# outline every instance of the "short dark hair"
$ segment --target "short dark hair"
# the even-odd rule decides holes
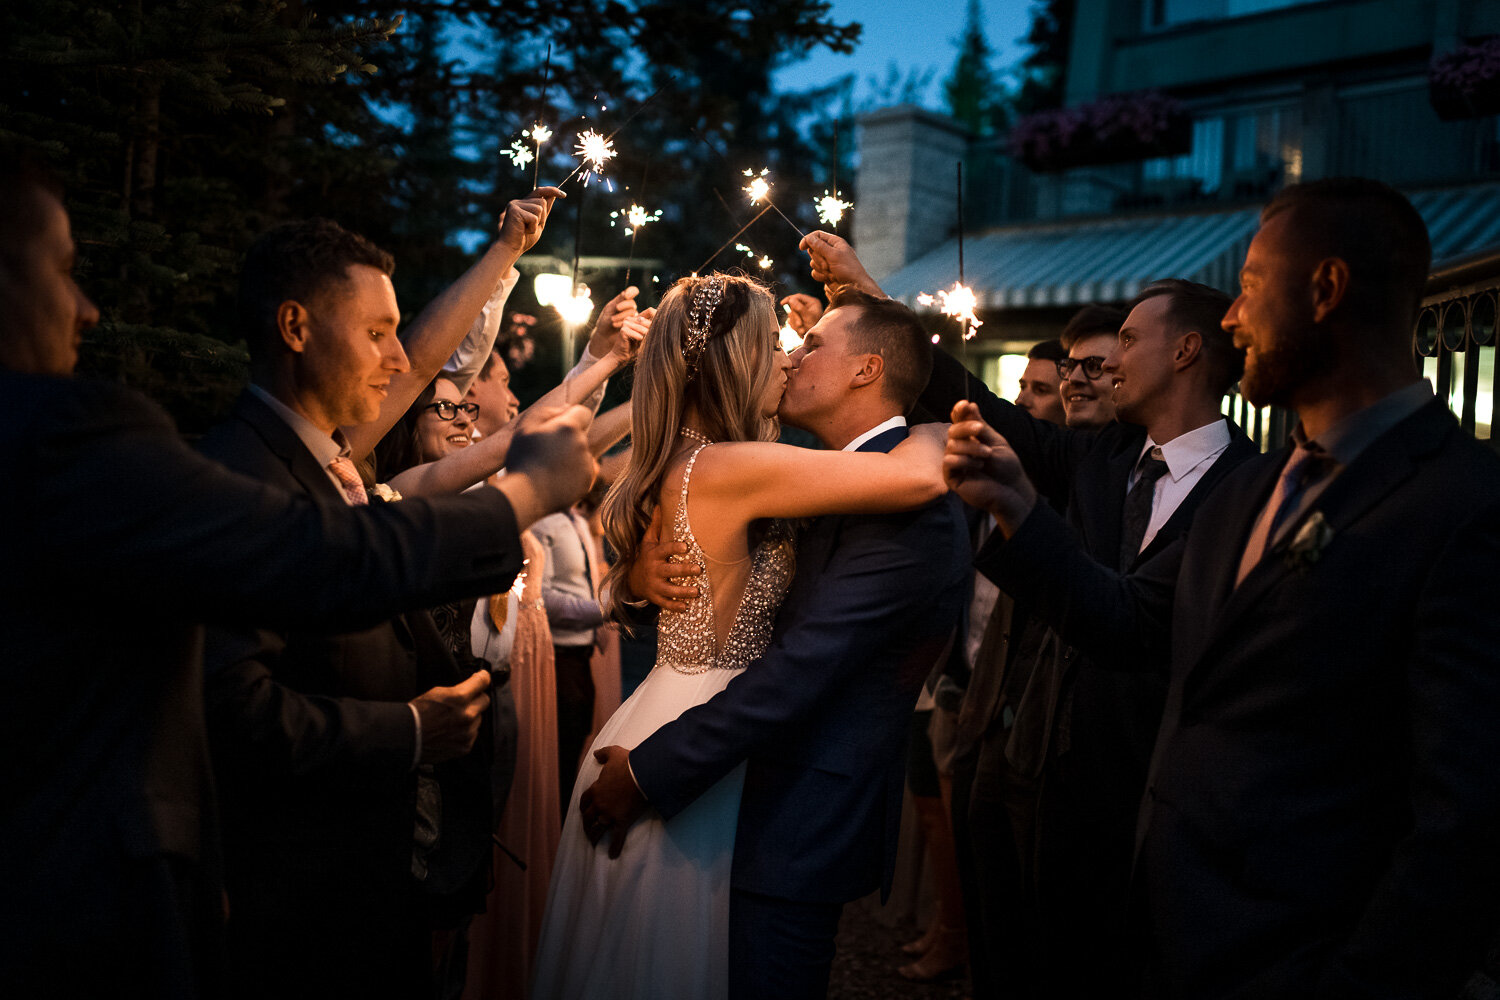
[[[359,234],[354,233],[327,219],[319,218],[282,224],[261,235],[246,252],[241,271],[238,296],[238,315],[253,363],[262,363],[274,356],[274,345],[279,343],[275,314],[281,303],[292,300],[308,303],[331,286],[346,280],[349,266],[366,265],[392,276],[395,266],[393,257]]]
[[[1065,352],[1070,350],[1080,340],[1101,334],[1116,335],[1126,318],[1126,313],[1117,308],[1094,304],[1085,306],[1072,316],[1059,336],[1059,340]]]
[[[1053,362],[1061,361],[1067,357],[1067,350],[1059,340],[1054,339],[1042,341],[1032,346],[1028,351],[1026,357],[1030,360],[1039,360]]]
[[[1152,298],[1166,295],[1168,303],[1164,316],[1167,323],[1174,333],[1180,335],[1196,331],[1202,339],[1204,356],[1210,386],[1221,395],[1228,392],[1239,380],[1243,372],[1245,353],[1234,345],[1232,335],[1223,329],[1222,321],[1233,300],[1227,293],[1207,285],[1178,278],[1168,278],[1149,282],[1130,303],[1130,309]]]
[[[932,361],[929,337],[916,314],[908,307],[892,299],[877,297],[849,287],[834,293],[829,303],[830,309],[853,308],[860,310],[859,321],[852,327],[851,348],[860,353],[880,354],[884,362],[883,391],[886,397],[901,407],[902,413],[909,413],[925,388],[931,374]]]
[[[59,202],[63,201],[63,186],[54,174],[29,152],[11,143],[0,144],[0,265],[12,271],[23,270],[27,260],[34,251],[33,244],[46,225],[45,196],[51,196]]]
[[[1391,186],[1369,178],[1336,177],[1287,186],[1261,212],[1262,225],[1277,215],[1290,214],[1298,247],[1322,260],[1334,256],[1350,264],[1351,280],[1345,306],[1355,320],[1381,328],[1401,326],[1408,335],[1419,310],[1431,264],[1431,243],[1425,222],[1407,198]]]

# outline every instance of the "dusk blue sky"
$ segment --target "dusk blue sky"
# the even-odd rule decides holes
[[[958,51],[955,44],[964,27],[967,0],[832,0],[832,16],[839,24],[857,20],[865,26],[861,42],[853,55],[837,55],[822,49],[806,60],[779,72],[775,78],[783,89],[800,90],[823,84],[852,72],[858,75],[860,86],[856,100],[868,94],[867,78],[883,79],[893,62],[904,76],[909,69],[934,69],[933,79],[923,103],[931,107],[941,106],[941,82],[950,72]],[[1020,43],[1030,24],[1028,0],[985,0],[982,4],[985,33],[995,55],[994,67],[998,73],[1009,69],[1025,51]]]

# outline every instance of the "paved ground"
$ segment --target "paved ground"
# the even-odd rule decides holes
[[[911,983],[898,976],[895,969],[910,960],[899,952],[899,945],[916,937],[917,930],[909,925],[890,928],[875,919],[863,905],[856,903],[846,906],[838,940],[838,951],[832,971],[829,1000],[941,1000],[960,1000],[968,995],[966,976],[959,975],[931,984]]]

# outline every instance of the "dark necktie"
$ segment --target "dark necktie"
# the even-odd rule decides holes
[[[1125,500],[1122,523],[1121,545],[1118,566],[1121,571],[1128,569],[1139,553],[1144,536],[1151,517],[1156,485],[1160,478],[1168,472],[1168,464],[1163,460],[1161,447],[1153,447],[1141,460],[1138,466],[1138,478]]]

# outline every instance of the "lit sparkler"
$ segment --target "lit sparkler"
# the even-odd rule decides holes
[[[925,293],[917,295],[918,303],[925,306],[937,305],[943,314],[959,320],[963,328],[963,339],[966,341],[973,338],[982,322],[974,313],[978,306],[978,301],[973,289],[957,281],[951,289],[939,291],[936,295]]]
[[[824,195],[818,199],[814,203],[820,222],[826,225],[837,227],[845,212],[853,207],[852,202],[841,200],[838,190],[831,193],[825,189]]]
[[[514,166],[523,168],[532,162],[535,157],[532,150],[528,147],[522,144],[520,140],[514,140],[504,155],[510,158]]]
[[[606,162],[617,154],[611,140],[590,128],[578,135],[574,155],[582,158],[579,169],[582,173],[585,187],[592,176],[601,176]]]
[[[752,179],[743,189],[749,197],[751,204],[758,204],[764,200],[768,200],[771,184],[766,178],[769,172],[769,168],[764,168],[758,174],[748,168],[743,171],[745,176]]]
[[[633,237],[639,229],[648,224],[660,220],[662,213],[660,209],[649,213],[644,207],[633,203],[623,217],[627,224],[624,233]],[[610,213],[613,221],[622,218],[621,212],[615,211]],[[612,221],[610,226],[614,226],[616,222]]]

